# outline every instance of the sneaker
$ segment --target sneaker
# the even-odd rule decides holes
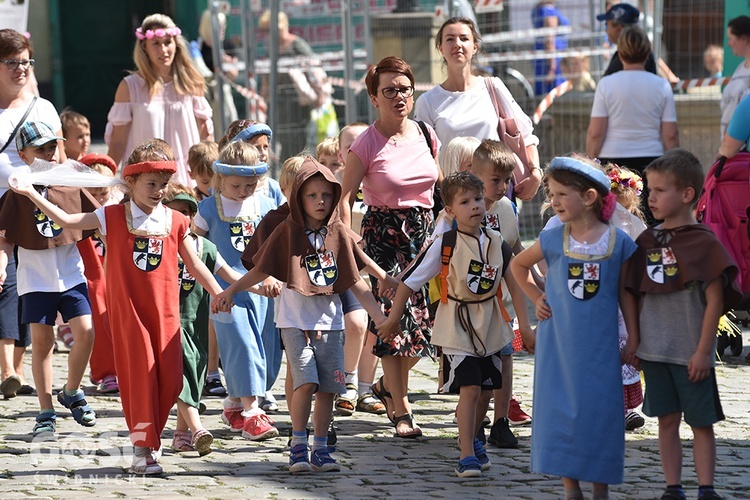
[[[212,452],[211,445],[213,441],[213,436],[208,430],[204,429],[199,429],[192,437],[191,444],[198,452],[201,457],[211,453]]]
[[[289,472],[295,474],[311,472],[312,468],[310,462],[308,451],[308,446],[305,444],[300,444],[295,446],[291,449],[289,461]]]
[[[518,448],[518,438],[511,432],[509,425],[509,420],[506,418],[502,418],[495,422],[492,427],[488,440],[488,443],[498,448],[513,449]]]
[[[105,394],[110,394],[119,392],[119,386],[116,375],[109,375],[104,377],[98,385],[98,389],[100,393]]]
[[[682,489],[667,488],[661,497],[661,500],[686,500],[686,496]]]
[[[261,409],[265,412],[269,413],[278,412],[279,408],[278,404],[274,396],[269,392],[262,398]]]
[[[334,421],[332,417],[331,420],[327,435],[327,446],[331,447],[335,445],[337,442],[337,437],[336,428],[334,425]]]
[[[312,451],[311,457],[312,469],[318,472],[336,472],[340,471],[340,467],[336,460],[330,456],[330,453],[334,452],[334,447],[327,447],[325,448],[320,448]]]
[[[508,421],[511,426],[517,426],[530,425],[533,419],[525,412],[521,408],[518,402],[515,398],[511,398],[509,405],[508,416]]]
[[[241,415],[244,410],[241,406],[234,408],[224,408],[221,416],[221,420],[230,427],[230,432],[242,432],[245,424],[245,418]]]
[[[635,411],[629,411],[625,417],[625,427],[626,431],[631,431],[641,427],[645,425],[645,420],[640,414]]]
[[[473,456],[469,456],[459,461],[455,471],[456,476],[461,477],[481,477],[482,473],[482,467],[477,457]]]
[[[476,439],[478,439],[484,446],[487,442],[487,438],[485,432],[484,427],[480,427],[479,431],[477,432]]]
[[[264,413],[260,413],[248,417],[244,417],[244,425],[242,431],[242,436],[251,440],[256,441],[264,440],[276,437],[279,435],[278,429],[273,426],[273,421]]]
[[[491,464],[489,457],[482,443],[479,439],[475,439],[473,444],[474,452],[475,456],[479,462],[481,466],[481,470],[484,471],[488,470],[490,468]]]
[[[701,494],[698,496],[698,500],[720,500],[724,497],[719,496],[714,489],[710,489],[710,490],[705,491]]]
[[[226,397],[227,393],[226,389],[220,379],[208,379],[204,386],[203,392],[204,396]]]
[[[482,422],[482,427],[486,427],[490,426],[491,422],[490,416],[486,415],[485,415]],[[456,414],[454,411],[453,418],[453,422],[454,424],[458,424],[457,412]]]
[[[195,451],[196,448],[192,445],[192,434],[188,431],[183,431],[175,430],[171,446],[172,449],[177,452],[184,452]]]

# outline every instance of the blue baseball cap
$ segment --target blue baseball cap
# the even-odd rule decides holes
[[[640,11],[632,5],[627,3],[619,3],[611,7],[606,13],[597,15],[597,20],[602,21],[611,20],[623,24],[629,24],[627,25],[635,24],[639,21]]]
[[[50,125],[44,122],[38,121],[26,121],[19,129],[16,136],[15,141],[17,152],[27,147],[38,147],[53,141],[62,140],[66,140],[62,137],[57,136]]]

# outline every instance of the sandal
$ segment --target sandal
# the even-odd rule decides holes
[[[208,430],[204,429],[200,429],[193,435],[191,444],[193,448],[197,450],[200,456],[204,456],[212,452],[211,445],[213,441],[213,436]]]
[[[56,413],[40,413],[36,418],[36,423],[33,429],[33,436],[39,436],[43,434],[49,434],[54,435],[56,428]]]
[[[21,378],[16,375],[9,375],[0,385],[0,393],[1,391],[5,400],[16,397],[18,390],[20,390],[22,386]]]
[[[386,413],[386,406],[378,399],[371,393],[367,393],[358,399],[356,410],[373,414],[380,415]]]
[[[70,410],[76,422],[85,427],[92,427],[96,425],[96,415],[93,409],[87,403],[84,392],[80,389],[73,395],[66,395],[64,387],[57,395],[58,402],[66,408]]]
[[[102,380],[99,385],[98,389],[100,393],[105,394],[110,394],[119,392],[119,386],[116,375],[106,375]]]
[[[193,446],[191,441],[192,437],[190,431],[183,431],[175,430],[174,435],[171,446],[174,451],[178,452],[182,452],[195,451],[196,448]]]
[[[74,337],[71,329],[68,324],[58,326],[57,334],[57,338],[64,344],[67,349],[71,349],[74,343]]]
[[[139,475],[157,475],[163,473],[163,469],[157,462],[157,461],[150,457],[134,457],[130,469],[131,473]]]
[[[423,434],[421,429],[415,424],[413,414],[408,413],[395,418],[394,424],[396,429],[395,436],[408,439],[421,437]],[[411,430],[410,432],[404,433],[398,433],[398,424],[402,422],[406,422]]]
[[[384,389],[383,376],[381,376],[377,382],[371,386],[371,390],[373,395],[379,399],[383,404],[385,408],[385,412],[388,418],[392,423],[396,424],[395,416],[389,407],[387,402],[387,398],[392,399],[392,395]],[[376,388],[379,384],[380,389]]]
[[[358,399],[357,386],[351,383],[347,383],[345,387],[347,392],[353,391],[355,397],[351,398],[346,396],[346,393],[338,396],[336,400],[335,407],[339,414],[346,416],[351,416],[355,412],[357,400]]]

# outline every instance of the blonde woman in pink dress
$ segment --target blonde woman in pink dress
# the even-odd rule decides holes
[[[122,80],[116,92],[115,101],[109,113],[105,140],[109,146],[108,155],[119,164],[127,157],[134,146],[148,139],[157,138],[165,140],[173,148],[178,168],[174,180],[184,185],[195,186],[195,182],[190,178],[187,162],[188,150],[192,145],[206,139],[213,140],[212,108],[204,96],[204,80],[191,60],[186,42],[180,35],[181,31],[167,15],[154,14],[145,18],[140,28],[136,30],[137,41],[134,50],[134,60],[137,70]]]

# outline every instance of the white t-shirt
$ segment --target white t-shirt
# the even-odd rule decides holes
[[[591,117],[608,117],[606,133],[599,156],[603,158],[628,158],[661,156],[664,151],[661,135],[661,122],[677,122],[676,110],[671,86],[667,80],[646,71],[632,70],[625,70],[603,77],[597,86],[591,113]]]
[[[472,87],[464,91],[453,92],[445,90],[439,85],[422,94],[417,100],[415,106],[415,120],[423,121],[434,128],[443,148],[455,137],[471,137],[498,140],[497,128],[498,118],[484,79],[479,78]],[[527,146],[539,144],[539,140],[533,133],[533,125],[531,120],[522,110],[506,87],[498,77],[491,80],[500,98],[502,106],[514,118]]]
[[[8,178],[15,168],[24,165],[17,151],[14,137],[0,156],[0,197],[8,190]],[[9,109],[0,109],[0,149],[4,145],[28,108],[33,96],[29,95],[29,99],[20,106]],[[52,103],[44,99],[38,98],[25,121],[41,121],[47,123],[56,132],[61,130],[61,123],[57,112]]]
[[[32,292],[62,292],[70,289],[86,281],[84,274],[84,265],[76,244],[69,244],[58,247],[42,250],[31,250],[18,247],[17,291],[19,296]]]
[[[735,70],[732,76],[732,80],[725,87],[722,93],[721,106],[721,130],[722,138],[725,133],[734,111],[737,106],[742,99],[748,92],[750,88],[750,67],[746,67],[743,60]]]

